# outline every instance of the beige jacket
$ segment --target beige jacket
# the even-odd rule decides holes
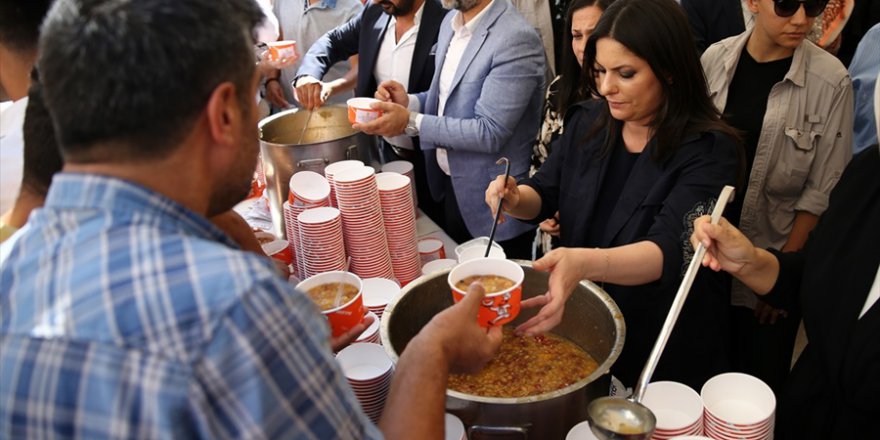
[[[788,239],[797,210],[820,215],[827,209],[829,195],[851,157],[853,129],[853,93],[849,74],[840,61],[809,41],[804,41],[794,52],[791,66],[784,79],[771,88],[757,149],[746,192],[736,197],[744,197],[739,229],[758,246],[781,249]],[[710,95],[716,107],[722,111],[726,105],[728,88],[733,78],[739,58],[752,31],[747,31],[741,35],[728,38],[709,47],[701,59],[707,78]],[[733,304],[754,306],[754,297],[741,285],[734,283]]]

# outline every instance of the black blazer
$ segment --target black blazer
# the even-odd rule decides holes
[[[693,251],[689,243],[694,218],[709,212],[723,186],[735,184],[738,166],[737,146],[732,139],[717,133],[701,133],[687,136],[678,151],[662,163],[656,163],[650,157],[656,145],[653,139],[636,161],[600,241],[589,243],[595,205],[602,188],[608,160],[598,157],[605,133],[586,139],[595,118],[605,102],[596,100],[577,104],[569,110],[564,132],[554,145],[550,156],[534,176],[521,182],[532,187],[542,196],[542,210],[535,222],[548,218],[558,210],[561,228],[560,243],[566,247],[614,247],[646,240],[654,242],[663,251],[663,271],[659,280],[641,286],[619,286],[606,283],[605,288],[621,309],[627,326],[626,340],[622,354],[611,371],[627,385],[633,385],[642,369],[662,325]],[[655,380],[677,380],[699,389],[706,379],[729,368],[727,349],[729,290],[724,287],[724,276],[702,269],[698,274],[681,315],[654,376]]]
[[[697,50],[701,54],[714,43],[731,36],[738,35],[745,31],[745,27],[740,0],[681,0],[681,4],[687,15],[695,39]]]
[[[372,97],[378,85],[373,73],[378,52],[390,19],[379,4],[368,3],[361,14],[350,21],[330,31],[315,42],[305,56],[296,76],[307,75],[320,79],[332,65],[353,55],[359,55],[358,75],[355,95]],[[420,26],[417,36],[409,78],[408,93],[415,93],[429,90],[435,67],[433,49],[444,17],[449,11],[441,7],[439,0],[425,0]]]
[[[829,206],[812,232],[804,248],[798,253],[777,254],[780,264],[780,273],[775,287],[765,299],[772,304],[783,307],[800,306],[808,343],[793,369],[786,386],[778,401],[776,435],[777,439],[842,439],[871,437],[865,430],[866,422],[877,416],[877,397],[880,393],[880,303],[875,303],[862,318],[858,319],[880,264],[880,156],[875,145],[855,156],[831,194]]]

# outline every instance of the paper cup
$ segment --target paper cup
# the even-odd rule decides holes
[[[485,236],[480,236],[482,237],[477,237],[459,245],[454,249],[455,253],[455,258],[458,259],[462,256],[461,255],[464,250],[475,246],[481,248],[485,251],[485,250],[489,243],[489,238]],[[497,249],[503,251],[503,249],[497,242],[493,241],[492,243],[492,247]]]
[[[703,414],[703,404],[699,394],[688,386],[677,382],[668,381],[650,382],[641,403],[653,412],[656,417],[656,431],[662,431],[660,433],[686,431],[699,422]]]
[[[445,259],[446,256],[443,242],[439,239],[432,237],[419,239],[417,246],[422,264],[425,264],[431,261],[439,259]]]
[[[296,56],[296,42],[293,40],[284,40],[266,43],[269,53],[269,59],[273,61],[282,61]]]
[[[701,390],[701,396],[707,414],[733,427],[750,428],[767,421],[775,413],[776,401],[775,395],[770,387],[758,378],[742,373],[724,373],[713,377],[706,382]]]
[[[506,259],[506,255],[502,249],[493,246],[490,250],[489,256],[485,257],[486,247],[484,246],[472,246],[462,250],[458,257],[458,262],[461,263],[478,258],[486,258]]]
[[[478,311],[478,322],[482,327],[497,326],[502,325],[511,321],[519,315],[524,272],[521,266],[514,261],[490,258],[478,258],[460,264],[451,270],[447,278],[455,302],[460,302],[468,292],[458,289],[456,283],[468,277],[476,275],[493,275],[505,277],[513,281],[514,285],[507,289],[497,292],[486,294]]]
[[[566,437],[566,440],[598,440],[592,432],[588,421],[584,421],[577,424],[571,428]]]
[[[466,440],[465,430],[464,425],[458,417],[449,413],[445,413],[445,440]]]
[[[371,108],[371,104],[381,102],[379,100],[372,98],[365,98],[352,98],[347,100],[348,110],[348,119],[351,124],[360,123],[364,123],[372,121],[382,116],[382,110]]]
[[[265,254],[272,258],[283,262],[288,265],[293,264],[293,254],[290,247],[290,243],[285,240],[276,239],[266,244],[260,244]]]
[[[443,271],[454,267],[459,263],[455,260],[451,259],[437,259],[424,264],[421,270],[422,275],[429,275],[433,273]]]
[[[363,321],[365,314],[363,302],[363,284],[361,279],[353,273],[340,271],[332,271],[318,274],[308,278],[297,285],[297,289],[307,293],[309,289],[324,284],[342,282],[355,285],[358,291],[354,298],[338,307],[327,310],[323,310],[322,313],[328,320],[334,337],[341,335]]]

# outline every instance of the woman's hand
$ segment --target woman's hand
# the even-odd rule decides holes
[[[555,237],[559,237],[560,233],[559,212],[557,211],[552,218],[545,220],[538,225],[541,231]]]
[[[537,315],[516,328],[516,333],[521,334],[534,335],[551,330],[561,322],[565,304],[579,282],[586,277],[586,257],[584,253],[585,249],[569,248],[559,248],[553,250],[533,264],[533,269],[551,272],[548,284],[548,292],[541,296],[531,298],[521,302],[523,308],[542,307]]]
[[[502,211],[516,208],[519,203],[520,195],[518,187],[514,178],[509,175],[505,183],[503,175],[499,175],[495,180],[490,183],[485,193],[485,200],[491,211],[492,217],[495,217],[498,206],[498,201],[503,199]],[[503,214],[499,216],[499,223],[504,223],[505,217]]]
[[[745,266],[756,260],[755,254],[756,250],[753,244],[737,229],[730,224],[725,218],[721,218],[717,225],[710,224],[710,216],[703,216],[694,221],[694,232],[691,237],[691,242],[695,249],[700,242],[707,250],[702,262],[703,266],[708,267],[715,271],[723,270],[735,275],[741,272]]]

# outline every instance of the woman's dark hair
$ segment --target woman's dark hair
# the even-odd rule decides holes
[[[35,194],[45,197],[52,181],[53,175],[61,170],[63,166],[63,160],[54,133],[53,123],[43,100],[42,86],[35,68],[31,75],[31,82],[23,127],[23,137],[24,143],[23,156],[24,160],[22,184]]]
[[[687,19],[681,7],[673,0],[618,0],[605,10],[587,43],[585,50],[583,77],[589,91],[598,96],[596,56],[596,42],[603,38],[610,38],[620,43],[633,53],[647,62],[662,86],[663,101],[650,124],[657,142],[657,147],[652,159],[661,162],[668,158],[678,149],[685,134],[715,131],[726,134],[738,141],[738,136],[735,130],[721,120],[720,114],[709,97],[706,79],[696,51],[691,50],[695,45]],[[606,155],[617,142],[623,123],[612,118],[606,104],[590,135],[605,131],[606,135],[601,154]]]
[[[559,84],[556,102],[556,110],[562,118],[569,107],[575,103],[588,99],[590,95],[582,80],[583,70],[572,49],[572,42],[573,38],[571,32],[573,17],[574,13],[584,8],[594,6],[603,11],[616,0],[573,0],[568,7],[565,19],[565,26],[562,33],[563,37]]]

